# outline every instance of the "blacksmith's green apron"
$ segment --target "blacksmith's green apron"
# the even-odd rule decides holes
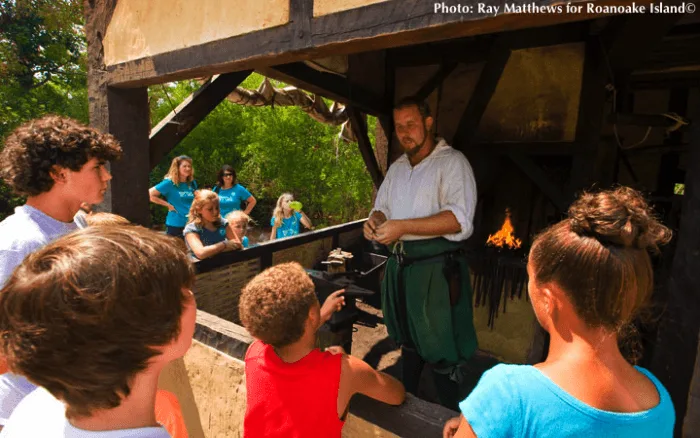
[[[424,240],[398,242],[392,246],[393,253],[387,262],[382,287],[382,304],[385,323],[390,337],[399,344],[414,348],[425,361],[444,368],[465,363],[474,353],[477,348],[477,338],[473,323],[471,281],[466,259],[463,252],[463,242],[453,242],[441,237]],[[450,293],[448,281],[445,275],[445,267],[451,265],[459,272],[461,283],[459,299],[453,306],[450,301]]]

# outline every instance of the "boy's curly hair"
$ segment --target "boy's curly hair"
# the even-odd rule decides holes
[[[313,282],[300,264],[294,262],[276,265],[260,273],[245,286],[241,293],[239,305],[239,312],[242,323],[252,336],[273,347],[280,348],[291,344],[300,339],[304,332],[304,326],[308,317],[310,308],[319,301],[315,294]]]
[[[30,121],[17,128],[6,138],[4,148],[0,153],[0,176],[18,195],[35,196],[48,191],[53,187],[54,181],[50,173],[54,165],[78,172],[86,162],[93,158],[108,161],[120,159],[122,150],[117,140],[111,135],[86,126],[72,119],[53,115],[48,115],[41,118]]]

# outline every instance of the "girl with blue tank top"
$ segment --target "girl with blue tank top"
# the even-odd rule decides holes
[[[270,240],[294,236],[300,234],[300,224],[311,230],[313,226],[307,215],[299,208],[299,212],[293,209],[291,203],[294,202],[294,197],[289,193],[284,193],[279,197],[270,222],[272,228]]]
[[[191,206],[198,185],[194,179],[194,170],[192,164],[192,159],[187,156],[183,155],[177,157],[172,160],[170,167],[163,181],[149,189],[150,202],[167,207],[169,211],[166,217],[166,234],[182,238],[184,228],[188,221],[187,216]]]
[[[243,210],[246,215],[250,215],[250,213],[255,206],[257,201],[247,189],[241,185],[237,183],[237,176],[235,171],[231,165],[223,165],[217,175],[217,184],[212,191],[218,194],[219,198],[221,213],[222,217],[225,217],[234,211],[241,210],[242,202],[245,202],[245,210]]]
[[[442,437],[511,437],[564,438],[569,437],[662,438],[673,437],[675,413],[669,394],[660,381],[646,369],[631,365],[623,356],[618,346],[618,333],[632,321],[649,299],[653,286],[653,273],[648,250],[654,251],[671,239],[671,231],[656,220],[650,207],[639,193],[625,186],[614,190],[584,194],[570,207],[568,218],[544,231],[533,242],[527,267],[529,276],[528,292],[538,321],[551,337],[547,360],[534,366],[501,364],[486,372],[472,393],[459,405],[462,415],[447,421]]]
[[[195,196],[189,212],[189,222],[184,228],[185,242],[191,256],[200,260],[211,257],[222,252],[243,248],[239,237],[233,231],[226,220],[220,216],[219,202],[217,194],[209,190],[199,190]]]

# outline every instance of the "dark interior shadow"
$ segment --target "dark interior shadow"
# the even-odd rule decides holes
[[[377,368],[382,357],[389,352],[394,351],[398,349],[397,345],[388,336],[374,344],[368,352],[362,359],[371,366],[376,369]]]

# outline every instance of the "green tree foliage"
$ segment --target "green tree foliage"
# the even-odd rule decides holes
[[[87,123],[88,119],[88,105],[86,84],[85,43],[81,2],[77,0],[0,0],[0,139],[4,138],[10,131],[25,121],[50,113],[65,115]],[[10,195],[10,189],[0,181],[0,221],[16,207],[23,202],[22,198]]]

